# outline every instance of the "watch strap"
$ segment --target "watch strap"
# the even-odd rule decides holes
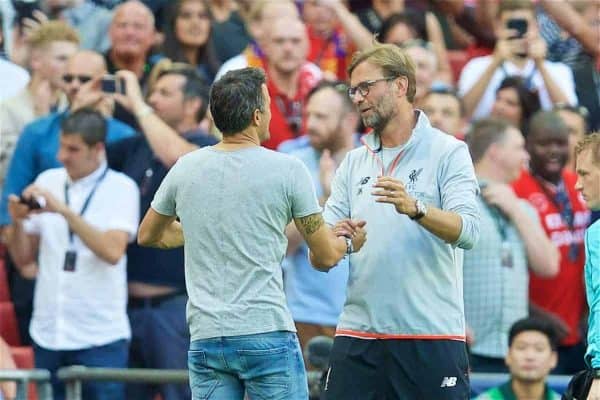
[[[354,252],[354,248],[353,246],[352,239],[348,237],[344,237],[346,242],[346,254],[350,254]]]

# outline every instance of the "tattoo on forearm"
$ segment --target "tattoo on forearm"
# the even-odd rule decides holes
[[[298,224],[298,228],[300,232],[304,235],[310,235],[316,232],[324,223],[323,217],[320,213],[316,213],[297,219]]]

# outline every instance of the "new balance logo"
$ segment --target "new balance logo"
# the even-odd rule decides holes
[[[455,387],[457,383],[457,378],[455,377],[444,377],[440,387]]]

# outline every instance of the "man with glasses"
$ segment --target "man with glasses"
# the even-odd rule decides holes
[[[100,111],[107,119],[107,142],[109,143],[136,134],[131,127],[109,117],[112,109],[112,100],[100,91],[99,79],[106,73],[106,65],[101,55],[95,52],[87,50],[81,50],[71,56],[61,77],[63,82],[62,87],[67,98],[69,106],[68,110],[55,111],[44,117],[35,120],[25,127],[16,144],[14,155],[9,165],[2,193],[2,200],[0,204],[0,225],[5,225],[10,222],[6,207],[8,195],[12,193],[19,193],[42,172],[47,169],[61,166],[55,155],[58,149],[60,128],[60,121],[71,112],[84,107],[92,107]]]
[[[478,188],[471,160],[466,144],[432,127],[424,113],[414,108],[415,86],[415,66],[403,50],[394,45],[377,45],[355,54],[349,69],[351,87],[347,90],[366,126],[374,130],[363,138],[363,146],[348,153],[336,173],[324,213],[325,221],[350,236],[354,233],[357,219],[364,220],[370,228],[369,238],[360,253],[349,255],[350,273],[346,301],[337,329],[324,388],[324,399],[466,399],[469,393],[468,372],[462,290],[462,249],[472,248],[479,236],[479,215],[476,199]]]
[[[108,147],[108,160],[110,167],[126,174],[136,182],[140,190],[140,216],[145,215],[160,184],[169,170],[181,156],[200,147],[216,144],[216,140],[197,127],[207,111],[209,87],[192,66],[177,64],[161,71],[146,101],[142,96],[137,77],[130,71],[118,71],[117,76],[125,80],[126,94],[116,98],[135,115],[142,134],[116,142]],[[140,247],[136,242],[128,245],[128,313],[132,331],[129,366],[139,368],[185,369],[187,365],[187,352],[190,338],[186,323],[185,312],[187,298],[185,285],[183,248],[166,251],[152,248]],[[128,385],[126,397],[130,400],[154,398],[158,390],[164,400],[182,400],[191,398],[189,385]]]
[[[216,126],[223,134],[223,140],[218,144],[192,152],[180,158],[163,180],[139,229],[138,244],[166,249],[184,246],[186,280],[189,296],[187,311],[191,340],[188,361],[193,399],[228,400],[243,400],[245,391],[250,399],[304,400],[308,398],[307,378],[292,318],[286,305],[281,268],[287,242],[284,229],[293,220],[311,249],[311,259],[323,272],[331,269],[348,253],[361,250],[367,234],[361,227],[353,239],[339,237],[338,232],[325,225],[310,176],[300,160],[261,147],[260,143],[269,136],[269,96],[264,72],[254,67],[229,72],[213,84],[210,95],[210,110]]]
[[[9,194],[20,194],[42,171],[62,166],[56,155],[59,148],[60,126],[62,120],[72,112],[83,107],[92,107],[102,112],[107,121],[107,142],[112,142],[136,134],[132,128],[108,116],[112,108],[112,101],[99,90],[99,80],[106,72],[105,64],[101,55],[92,51],[82,50],[70,57],[63,76],[65,93],[69,103],[69,109],[65,111],[55,111],[46,116],[35,120],[25,127],[17,142],[14,153],[8,168],[0,202],[0,228],[11,223],[7,208]],[[13,284],[13,299],[19,320],[20,330],[24,335],[28,332],[29,320],[31,316],[31,299],[33,295],[33,279],[37,273],[36,263],[21,267],[20,272],[25,278],[15,277]]]

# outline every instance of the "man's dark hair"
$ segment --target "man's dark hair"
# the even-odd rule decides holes
[[[393,29],[398,25],[406,25],[411,31],[414,37],[428,41],[429,39],[426,27],[425,13],[417,10],[409,9],[399,13],[395,13],[391,15],[382,22],[378,35],[378,39],[383,43],[389,43],[388,36]]]
[[[457,100],[459,107],[460,116],[463,117],[465,116],[466,112],[463,99],[456,90],[448,86],[442,86],[438,87],[434,87],[429,90],[423,97],[422,102],[424,102],[427,97],[434,94],[451,96]]]
[[[179,75],[185,77],[185,83],[182,89],[184,96],[186,100],[197,98],[201,100],[201,106],[196,115],[196,122],[200,122],[205,117],[209,101],[209,87],[205,79],[191,66],[178,68],[176,67],[167,69],[160,72],[157,79],[167,75]]]
[[[258,110],[264,113],[264,98],[261,86],[266,82],[265,72],[260,69],[254,68],[245,68],[228,72],[220,79],[213,84],[210,93],[210,109],[215,124],[224,136],[233,135],[246,129],[251,123],[255,111]]]
[[[501,142],[505,137],[507,131],[510,127],[509,123],[503,120],[495,118],[486,118],[477,121],[473,124],[469,132],[466,137],[466,139],[473,163],[479,162],[483,157],[488,149],[492,144]]]
[[[556,351],[558,347],[558,336],[555,328],[549,320],[537,317],[528,317],[516,321],[510,328],[508,342],[510,348],[516,336],[525,331],[535,331],[544,334],[548,339],[550,346],[553,351]]]
[[[322,80],[314,87],[310,90],[306,98],[307,103],[313,95],[322,90],[327,89],[331,89],[335,91],[340,97],[342,101],[342,108],[344,113],[351,112],[355,112],[356,108],[348,95],[348,86],[346,82],[340,81],[334,81]]]
[[[539,134],[545,133],[554,135],[561,134],[568,137],[568,128],[559,114],[555,111],[539,111],[532,116],[529,122],[528,131],[528,138],[536,136]]]
[[[87,108],[82,108],[70,114],[63,119],[61,123],[61,135],[79,135],[88,146],[92,146],[98,143],[105,143],[107,127],[107,123],[106,120],[102,114],[95,110]]]

